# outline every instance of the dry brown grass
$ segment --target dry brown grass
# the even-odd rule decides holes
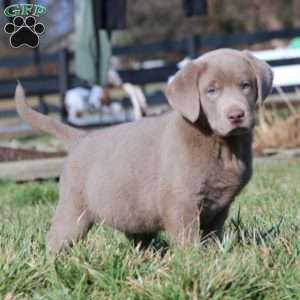
[[[269,148],[283,149],[300,148],[300,111],[295,110],[286,117],[282,116],[278,110],[265,111],[262,109],[260,109],[259,114],[259,124],[256,128],[255,133],[255,140],[254,149],[258,152],[263,152],[264,149]]]

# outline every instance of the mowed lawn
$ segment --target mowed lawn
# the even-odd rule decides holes
[[[166,250],[166,238],[163,234],[155,244],[162,249],[141,251],[132,246],[123,235],[100,225],[94,226],[87,238],[73,247],[68,253],[47,257],[45,250],[45,234],[48,230],[57,200],[57,183],[53,181],[39,183],[17,184],[4,182],[0,183],[0,299],[46,299],[61,300],[74,299],[220,299],[300,299],[300,161],[263,161],[255,163],[254,177],[251,182],[235,202],[226,224],[225,237],[223,243],[211,242],[192,248],[183,250],[175,247]]]

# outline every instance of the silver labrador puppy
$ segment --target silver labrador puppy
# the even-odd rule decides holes
[[[53,135],[62,140],[69,152],[60,179],[60,197],[51,229],[47,237],[47,246],[49,251],[55,252],[85,235],[91,225],[96,222],[103,222],[125,233],[128,237],[146,244],[153,238],[158,231],[166,230],[172,241],[184,245],[196,242],[201,238],[214,234],[221,236],[223,226],[232,202],[251,177],[251,145],[256,103],[265,99],[271,90],[273,77],[271,69],[266,63],[255,58],[247,52],[228,49],[220,49],[208,53],[193,61],[177,73],[166,89],[167,98],[174,110],[162,116],[143,119],[137,122],[121,125],[87,134],[56,121],[33,110],[26,104],[24,92],[20,84],[16,90],[16,103],[19,114],[29,124]]]

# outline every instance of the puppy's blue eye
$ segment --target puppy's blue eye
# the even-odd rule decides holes
[[[245,81],[241,83],[241,89],[244,90],[248,90],[252,88],[252,85],[250,81]]]
[[[216,87],[209,87],[206,91],[206,92],[209,96],[213,96],[217,91]]]

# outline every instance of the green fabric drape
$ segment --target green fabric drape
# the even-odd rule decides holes
[[[77,76],[88,81],[91,84],[98,84],[104,87],[107,83],[108,71],[109,69],[111,52],[111,48],[107,32],[103,30],[95,31],[94,25],[92,0],[75,0],[75,38],[74,42],[75,50],[75,71]],[[99,36],[99,56],[97,60],[96,35],[97,33]],[[99,79],[96,78],[99,71]],[[99,62],[97,66],[97,61]]]

